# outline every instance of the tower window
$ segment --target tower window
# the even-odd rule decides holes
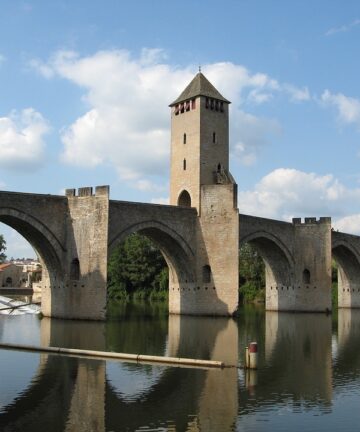
[[[213,132],[212,141],[214,143],[216,143],[216,134],[217,133]]]
[[[184,104],[183,102],[180,106],[180,109],[181,113],[184,113]]]
[[[179,113],[179,105],[176,105],[175,108],[175,115],[178,115]]]
[[[183,162],[183,170],[186,170],[186,159],[184,159]]]
[[[220,111],[223,112],[224,112],[224,105],[222,101],[220,104]]]
[[[185,107],[186,111],[190,111],[190,101],[188,101],[185,103]]]
[[[209,99],[210,98],[206,97],[205,107],[208,108],[209,108]]]
[[[215,103],[215,110],[218,111],[219,109],[219,103],[217,100]]]
[[[211,110],[215,109],[214,108],[214,101],[215,100],[211,99],[211,104],[210,102]]]
[[[192,110],[196,109],[196,100],[194,99],[192,99],[191,104],[191,108]]]
[[[183,135],[183,144],[186,144],[186,138],[187,140],[186,134],[185,132]]]

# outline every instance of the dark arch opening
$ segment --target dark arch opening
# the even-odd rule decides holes
[[[74,258],[71,263],[70,270],[70,279],[78,281],[80,278],[80,264],[78,259],[76,258]]]
[[[310,271],[308,269],[304,269],[303,274],[303,284],[307,284],[306,285],[310,284],[311,279],[310,276]]]
[[[332,274],[333,303],[339,302],[339,306],[349,306],[352,302],[352,306],[359,307],[360,303],[360,263],[354,252],[344,244],[337,244],[332,250],[333,261]]]
[[[211,267],[208,265],[204,265],[202,271],[202,279],[203,283],[210,283],[211,281]]]
[[[7,277],[5,281],[5,286],[8,287],[12,287],[13,285],[13,281],[11,277]]]
[[[178,201],[178,206],[187,207],[191,207],[191,198],[189,193],[185,190],[183,190],[179,196]]]

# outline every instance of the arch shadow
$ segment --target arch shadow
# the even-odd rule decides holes
[[[293,279],[294,259],[288,248],[280,239],[269,233],[261,230],[252,233],[240,239],[240,246],[248,242],[259,254],[265,264],[266,296],[266,309],[271,310],[277,310],[288,305],[290,295],[294,297],[290,292]]]
[[[332,248],[332,255],[338,265],[338,307],[353,307],[360,308],[360,257],[356,249],[349,243],[345,240],[341,239],[333,243]]]

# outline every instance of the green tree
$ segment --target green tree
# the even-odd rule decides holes
[[[3,236],[3,235],[0,234],[0,263],[3,263],[6,259],[7,258],[5,254],[6,246],[6,242]]]
[[[239,292],[240,298],[244,301],[252,301],[256,298],[262,298],[264,294],[265,280],[265,267],[264,262],[254,247],[247,243],[239,249]]]
[[[110,298],[127,296],[142,290],[146,290],[150,296],[151,291],[163,291],[167,290],[168,284],[168,272],[166,263],[159,249],[153,245],[149,239],[136,233],[127,237],[125,241],[116,248],[109,259],[108,270],[108,292]]]

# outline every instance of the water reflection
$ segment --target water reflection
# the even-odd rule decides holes
[[[324,314],[308,314],[280,313],[268,311],[265,315],[265,342],[260,346],[260,369],[254,372],[246,371],[241,380],[239,405],[241,410],[240,415],[252,412],[267,410],[284,405],[290,404],[292,410],[298,411],[304,408],[320,408],[322,412],[328,412],[331,407],[332,395],[331,317]],[[265,347],[261,351],[261,346]]]
[[[331,320],[331,316],[323,314],[302,314],[267,312],[266,317],[266,355],[273,374],[276,374],[277,382],[280,392],[288,393],[293,395],[294,401],[319,402],[327,405],[331,405],[332,393]]]
[[[5,431],[28,430],[76,431],[135,430],[144,427],[195,431],[206,430],[233,430],[238,412],[237,369],[215,370],[199,370],[188,368],[177,368],[109,362],[48,355],[25,354],[17,352],[11,354],[20,358],[28,356],[38,359],[39,367],[32,371],[33,377],[12,402],[7,402],[0,412],[0,429]],[[147,353],[186,357],[220,359],[233,364],[238,363],[238,330],[236,322],[230,319],[219,319],[172,316],[167,320],[157,318],[153,324],[150,319],[144,324],[137,323],[130,339],[125,333],[131,328],[123,322],[98,323],[42,319],[40,326],[41,344],[46,345],[104,350],[116,345],[120,351],[136,352],[140,345],[138,339],[142,340],[142,346]],[[147,344],[146,337],[150,332],[154,335]],[[164,321],[168,327],[164,332]],[[144,376],[151,377],[144,381]]]
[[[344,308],[338,310],[338,333],[336,354],[334,360],[334,374],[336,387],[345,387],[349,388],[349,384],[353,384],[359,382],[360,362],[360,309],[350,309]]]
[[[231,364],[243,364],[244,346],[254,339],[259,343],[259,371],[245,371],[236,369],[214,370],[168,367],[93,360],[7,351],[2,352],[0,358],[0,431],[72,431],[174,430],[178,431],[287,430],[302,431],[304,423],[309,426],[303,430],[336,430],[339,424],[348,424],[360,415],[357,407],[360,390],[360,310],[341,309],[332,319],[324,314],[299,314],[267,312],[259,308],[247,308],[236,321],[232,319],[168,316],[160,306],[153,313],[139,305],[125,305],[120,317],[112,316],[106,323],[55,320],[27,315],[0,318],[0,336],[3,341],[124,352],[223,360]]]

